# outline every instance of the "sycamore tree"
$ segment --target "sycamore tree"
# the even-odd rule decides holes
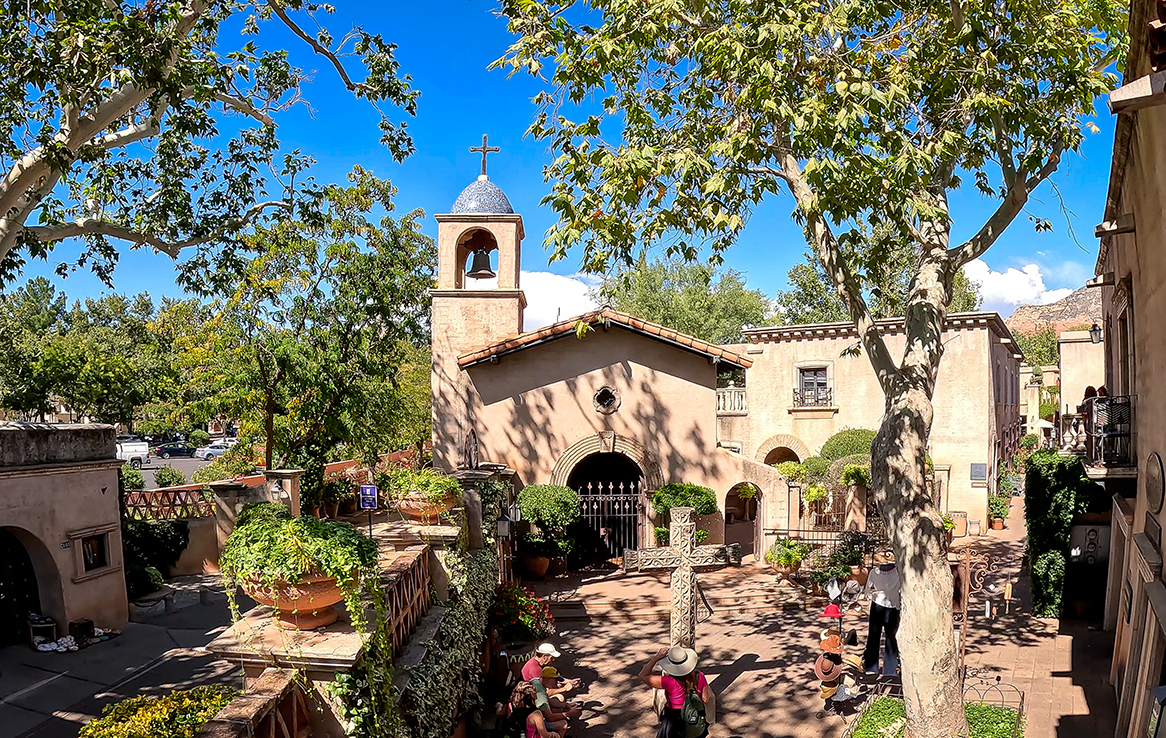
[[[733,343],[741,341],[742,326],[764,324],[770,316],[769,301],[762,292],[747,288],[743,273],[730,269],[719,270],[708,264],[688,263],[681,259],[649,259],[642,254],[634,265],[604,277],[594,295],[599,301],[615,308],[670,327],[714,343]]]
[[[8,4],[0,15],[0,66],[4,71],[0,124],[0,286],[12,279],[28,258],[45,258],[62,239],[79,238],[84,246],[73,267],[88,267],[108,283],[120,248],[151,248],[176,258],[185,251],[191,256],[184,265],[193,274],[246,245],[240,234],[250,225],[276,218],[308,217],[320,190],[303,171],[311,162],[296,152],[281,155],[275,127],[278,115],[304,100],[301,89],[312,73],[293,66],[285,44],[292,35],[351,93],[382,110],[382,141],[398,159],[414,148],[403,124],[388,117],[392,110],[413,114],[416,96],[394,58],[395,45],[358,27],[336,38],[322,24],[333,7],[303,0],[23,0]]]
[[[943,525],[924,484],[933,392],[943,350],[940,338],[957,269],[986,252],[1083,137],[1096,100],[1116,82],[1105,70],[1124,46],[1125,11],[1117,0],[871,0],[794,0],[775,4],[749,0],[506,0],[502,6],[517,40],[497,65],[547,78],[530,135],[549,144],[557,156],[545,172],[552,189],[545,202],[559,215],[546,240],[556,257],[579,247],[585,269],[601,272],[653,245],[692,260],[706,247],[718,255],[734,243],[752,210],[788,196],[807,239],[845,307],[885,395],[885,411],[873,448],[873,489],[902,572],[902,619],[899,633],[909,736],[916,738],[967,734],[951,617],[952,580],[944,548]],[[910,247],[913,256],[903,349],[894,356],[877,327],[862,282],[881,254],[863,244],[864,233],[885,229]],[[966,238],[954,239],[948,194],[966,182],[996,203],[986,221],[959,225]]]
[[[403,393],[396,391],[400,366],[415,357],[403,347],[424,342],[428,328],[428,291],[433,283],[435,252],[432,240],[420,232],[421,211],[393,217],[393,186],[358,167],[350,176],[351,186],[328,185],[322,193],[322,217],[309,222],[285,222],[257,229],[248,238],[259,255],[243,264],[230,293],[205,304],[194,300],[173,304],[159,319],[157,329],[172,338],[178,364],[189,379],[187,414],[196,419],[222,415],[240,419],[243,436],[264,444],[267,468],[326,453],[341,445],[372,445],[391,437],[406,421]]]

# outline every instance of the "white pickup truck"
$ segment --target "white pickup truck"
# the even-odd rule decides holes
[[[118,459],[129,463],[133,469],[139,469],[143,466],[151,463],[150,451],[148,443],[144,441],[122,441],[117,443],[116,450],[116,454]]]

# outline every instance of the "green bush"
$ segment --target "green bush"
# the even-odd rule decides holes
[[[663,527],[655,527],[655,537],[658,545],[665,546],[669,544],[670,540],[670,532],[669,528]],[[702,529],[698,529],[694,531],[694,542],[698,545],[703,544],[709,538],[709,531]]]
[[[871,535],[863,531],[851,530],[840,533],[836,547],[830,556],[828,563],[832,566],[860,566],[864,564],[866,556],[874,553],[877,547],[875,540]]]
[[[279,522],[294,519],[287,506],[281,503],[264,501],[247,503],[236,517],[236,527],[242,527],[258,521],[267,522]]]
[[[139,491],[145,489],[145,484],[144,477],[141,471],[132,467],[128,464],[124,464],[120,469],[120,472],[123,488],[128,491]]]
[[[851,734],[852,738],[899,738],[905,734],[906,717],[905,706],[899,698],[881,697],[872,702],[859,718]],[[965,710],[969,726],[969,738],[1012,738],[1018,718],[1016,711],[1009,708],[988,704],[966,703]],[[1024,738],[1024,723],[1021,717],[1021,728],[1016,738]]]
[[[673,507],[693,507],[695,515],[709,515],[717,512],[716,494],[709,488],[694,484],[682,483],[671,483],[661,487],[654,493],[652,501],[655,511],[660,515],[667,515]]]
[[[188,442],[197,448],[210,445],[211,437],[205,430],[193,430],[188,437]]]
[[[255,468],[255,462],[251,459],[240,456],[231,458],[222,456],[207,464],[196,469],[190,477],[190,482],[203,484],[251,474]]]
[[[1026,449],[1035,449],[1039,443],[1039,436],[1030,433],[1025,435],[1020,442],[1020,447]]]
[[[812,457],[805,460],[803,464],[805,471],[805,481],[812,483],[820,483],[824,482],[828,473],[832,460],[821,457]]]
[[[335,479],[325,483],[322,488],[322,493],[323,501],[327,503],[336,504],[355,498],[355,491],[350,481],[346,479]],[[457,482],[450,477],[451,481]]]
[[[1066,557],[1060,550],[1049,550],[1032,559],[1032,574],[1034,613],[1039,617],[1060,617],[1065,572]]]
[[[828,496],[828,492],[824,486],[817,484],[810,484],[805,490],[803,494],[803,499],[806,504],[813,504],[826,500]]]
[[[779,539],[772,544],[765,556],[765,562],[779,566],[795,566],[801,563],[811,550],[810,545],[791,539]]]
[[[865,429],[847,429],[836,434],[826,441],[820,452],[820,456],[831,461],[835,461],[844,457],[859,454],[870,455],[872,446],[876,435],[876,431]]]
[[[164,585],[164,579],[161,573],[154,567],[135,564],[127,564],[124,568],[124,576],[127,592],[128,601],[134,601],[159,590]]]
[[[851,574],[849,566],[838,564],[826,564],[811,571],[809,575],[810,581],[820,586],[833,579],[846,580]]]
[[[210,720],[238,694],[238,690],[223,686],[203,686],[184,690],[176,690],[163,697],[132,697],[105,707],[100,718],[95,719],[80,729],[78,738],[192,738],[204,724]]]
[[[1009,503],[1007,497],[999,495],[991,495],[988,499],[989,518],[1007,518],[1009,511]]]
[[[802,463],[794,461],[788,461],[777,464],[774,468],[783,476],[793,482],[801,482],[805,480],[806,474],[806,468]]]
[[[699,545],[705,543],[709,536],[709,531],[702,529],[697,529],[694,533],[694,540],[695,544]]]
[[[161,488],[178,486],[186,484],[186,477],[182,472],[169,465],[156,469],[155,476],[155,480],[156,486]]]
[[[755,498],[759,490],[756,486],[750,483],[742,483],[736,487],[737,497],[743,501]]]
[[[580,502],[577,492],[566,487],[553,485],[532,485],[523,488],[518,494],[517,500],[522,518],[535,524],[548,535],[563,535],[566,528],[580,519]]]
[[[568,536],[557,536],[551,537],[529,532],[522,535],[519,540],[519,547],[526,555],[553,558],[567,557],[575,550],[575,538]]]
[[[869,466],[865,466],[857,464],[849,464],[844,467],[841,477],[842,484],[847,487],[856,486],[869,488],[871,484],[871,475]]]
[[[144,521],[140,520],[122,520],[122,534],[124,561],[126,566],[154,567],[168,577],[170,569],[178,560],[189,543],[189,524],[183,520]]]
[[[663,546],[668,545],[670,538],[670,533],[669,528],[657,526],[654,530],[655,539],[658,545]]]
[[[941,514],[942,521],[943,527],[945,531],[949,531],[953,530],[955,526],[955,522],[953,518],[945,514]]]

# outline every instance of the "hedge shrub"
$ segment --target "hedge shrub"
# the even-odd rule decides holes
[[[805,470],[806,481],[819,483],[824,482],[833,460],[822,457],[813,457],[806,459],[803,463]]]
[[[189,526],[186,520],[143,521],[139,520],[122,520],[122,536],[125,566],[137,565],[144,567],[154,567],[165,576],[169,576],[169,570],[178,560],[189,543]]]
[[[155,483],[157,487],[161,488],[178,486],[186,484],[186,477],[182,472],[169,465],[156,469],[155,476]]]
[[[831,461],[835,461],[845,457],[859,454],[870,455],[873,442],[877,431],[866,429],[847,429],[836,434],[826,441],[820,452],[820,456]]]
[[[552,531],[561,531],[575,522],[580,518],[580,502],[578,494],[569,488],[555,485],[532,485],[523,488],[518,494],[517,500],[522,518],[535,524],[549,535]]]
[[[698,485],[686,483],[672,483],[660,487],[654,494],[652,499],[653,507],[659,515],[667,515],[672,507],[692,507],[696,515],[709,515],[717,512],[716,496],[712,489]]]
[[[188,442],[195,447],[204,447],[210,445],[211,437],[205,430],[193,430],[188,437]]]
[[[774,467],[781,475],[793,482],[801,482],[805,480],[806,474],[806,468],[802,463],[794,461],[786,461],[778,464]]]
[[[236,689],[223,686],[202,686],[184,690],[175,690],[163,697],[133,697],[105,707],[101,716],[79,729],[79,738],[192,738],[204,724],[211,719],[239,693]]]
[[[124,464],[120,469],[120,472],[123,488],[128,491],[139,491],[145,489],[145,484],[144,477],[141,471],[132,467],[128,464]]]
[[[128,600],[132,602],[159,590],[164,584],[163,576],[156,567],[133,564],[127,564],[124,568],[124,577],[126,585]]]
[[[1034,614],[1040,617],[1060,617],[1066,564],[1065,556],[1060,550],[1051,550],[1043,553],[1032,560],[1032,571]]]

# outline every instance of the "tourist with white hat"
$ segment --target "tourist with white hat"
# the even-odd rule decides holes
[[[552,661],[561,655],[552,643],[543,643],[538,645],[533,656],[523,666],[521,674],[524,681],[531,682],[542,679],[545,669],[551,665]],[[567,705],[566,700],[560,696],[580,686],[580,680],[559,678],[556,672],[557,683],[553,686],[543,682],[539,685],[540,689],[545,686],[545,692],[551,706],[556,712],[567,713],[572,713],[576,712],[575,708]],[[568,717],[574,717],[578,714],[569,714]]]
[[[704,674],[697,670],[698,657],[694,649],[677,646],[670,648],[662,648],[641,670],[639,677],[644,684],[655,689],[662,690],[665,698],[657,738],[705,738],[708,734],[708,727],[715,719],[715,708],[714,695]],[[662,673],[658,675],[652,673],[658,664]]]

